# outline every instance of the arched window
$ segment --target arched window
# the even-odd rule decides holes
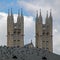
[[[17,56],[14,56],[11,58],[16,59],[17,59]]]
[[[47,60],[47,58],[46,57],[42,57],[42,60]]]
[[[48,37],[49,33],[49,32],[47,32],[46,34]]]

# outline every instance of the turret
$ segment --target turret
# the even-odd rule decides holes
[[[39,28],[40,26],[39,32],[39,36],[42,35],[42,26],[43,24],[42,20],[41,9],[40,10],[40,14],[38,20]]]
[[[23,11],[21,7],[21,36],[22,40],[21,38],[22,44],[23,47],[24,45],[24,20]]]
[[[21,24],[20,25],[22,24],[24,19],[22,10],[21,8],[21,13],[20,15],[20,10],[18,10],[18,15],[17,20],[17,24]]]
[[[49,44],[50,48],[49,48],[52,53],[53,51],[53,40],[52,42],[53,36],[53,31],[52,33],[53,29],[53,20],[51,10],[50,11],[49,22],[49,29],[50,39],[50,43],[52,44]]]
[[[48,16],[48,12],[47,10],[46,20],[45,21],[46,25],[49,25],[49,20]]]
[[[7,21],[7,27],[9,31],[9,32],[13,33],[12,30],[13,32],[13,28],[14,20],[12,12],[12,8],[11,10],[11,14],[10,15],[9,10],[8,8],[8,12]]]
[[[21,29],[25,30],[24,29],[24,18],[22,8],[21,9]]]
[[[42,20],[41,9],[40,10],[39,21],[42,25]]]
[[[22,20],[24,18],[23,15],[23,11],[21,7],[21,16]]]
[[[14,24],[14,19],[12,9],[11,7],[11,11],[10,22],[10,28],[11,34],[13,34]]]
[[[7,24],[7,46],[12,46],[13,45],[12,41],[13,43],[13,37],[12,39],[13,35],[14,25],[14,20],[12,10],[11,8],[11,14],[9,13],[9,9],[8,11]]]
[[[11,7],[11,24],[15,23],[14,22],[14,19],[12,9]]]
[[[18,12],[17,23],[19,23],[21,18],[20,14],[20,10],[18,10]]]
[[[38,20],[38,11],[36,11],[36,23]]]
[[[8,8],[8,13],[7,20],[8,24],[10,20],[10,13]]]
[[[18,14],[17,21],[17,27],[20,28],[21,26],[21,19],[20,10],[18,10]]]
[[[41,11],[40,9],[40,13],[39,18],[37,13],[36,20],[36,47],[39,48],[43,48],[44,49],[52,52],[53,50],[52,37],[52,15],[50,10],[50,16],[48,18],[48,10],[47,12],[45,24],[43,24],[42,19]]]
[[[36,30],[36,34],[37,34],[37,30],[38,20],[38,12],[37,10],[35,22],[36,29],[34,30]]]
[[[36,20],[36,46],[37,48],[41,48],[42,47],[41,43],[42,39],[41,41],[42,29],[42,18],[41,11],[40,9],[40,13],[39,18],[37,13]]]
[[[9,35],[9,31],[10,27],[9,28],[10,22],[10,13],[8,8],[8,12],[7,21],[7,32]]]
[[[17,26],[19,30],[20,34],[19,32],[20,39],[19,39],[21,43],[20,44],[21,47],[25,46],[24,45],[24,19],[22,11],[22,10],[21,8],[21,13],[20,15],[20,10],[18,10],[18,14],[17,21]]]
[[[50,30],[50,34],[52,34],[52,32],[53,26],[52,28],[53,23],[52,14],[50,9],[50,11],[49,22]]]
[[[52,19],[52,15],[51,10],[50,8],[50,14],[49,18]]]

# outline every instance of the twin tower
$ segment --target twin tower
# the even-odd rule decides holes
[[[12,10],[11,8],[11,12],[10,14],[8,10],[7,24],[7,46],[9,47],[18,46],[23,47],[24,45],[24,18],[21,10],[21,15],[18,10],[18,14],[17,21],[18,22],[14,23],[14,19],[12,11]]]
[[[42,48],[46,50],[48,50],[52,52],[53,50],[53,46],[52,43],[53,45],[52,38],[52,15],[50,10],[50,15],[48,18],[48,13],[47,11],[46,21],[45,19],[45,24],[43,24],[42,19],[41,11],[40,10],[40,14],[39,17],[37,12],[35,23],[35,29],[36,41],[36,45],[35,43],[37,49],[38,48]],[[22,13],[22,9],[21,11],[21,15],[18,10],[18,14],[17,21],[18,22],[14,23],[14,19],[12,11],[12,10],[11,8],[11,13],[8,12],[7,23],[7,46],[10,47],[16,46],[23,47],[24,47],[24,17]]]
[[[35,26],[36,24],[36,30],[35,28],[36,32],[36,47],[38,48],[42,48],[46,50],[48,50],[52,52],[53,51],[53,47],[52,43],[53,45],[52,38],[52,15],[50,10],[50,16],[48,18],[48,10],[47,13],[45,21],[45,25],[44,23],[43,25],[41,12],[40,10],[40,15],[38,17],[38,12],[36,16],[36,21]]]

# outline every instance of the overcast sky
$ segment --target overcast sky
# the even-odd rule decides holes
[[[16,23],[18,9],[22,8],[23,9],[24,19],[24,25],[25,29],[24,30],[25,34],[24,32],[25,37],[24,42],[25,40],[25,44],[27,44],[31,42],[31,38],[32,40],[32,42],[35,43],[35,21],[36,11],[37,9],[39,13],[40,8],[41,9],[43,20],[44,22],[46,15],[46,13],[47,9],[49,14],[50,10],[51,9],[52,9],[53,23],[53,47],[54,53],[59,54],[60,54],[60,0],[0,0],[0,45],[6,45],[7,39],[7,32],[6,34],[7,28],[7,15],[8,9],[11,9],[12,8],[14,16],[14,19]]]

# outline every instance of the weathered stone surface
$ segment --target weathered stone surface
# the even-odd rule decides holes
[[[50,52],[49,51],[38,48],[27,48],[13,47],[0,47],[0,60],[43,60],[41,59],[45,60],[43,59],[50,60],[60,60],[60,55],[55,54]]]

